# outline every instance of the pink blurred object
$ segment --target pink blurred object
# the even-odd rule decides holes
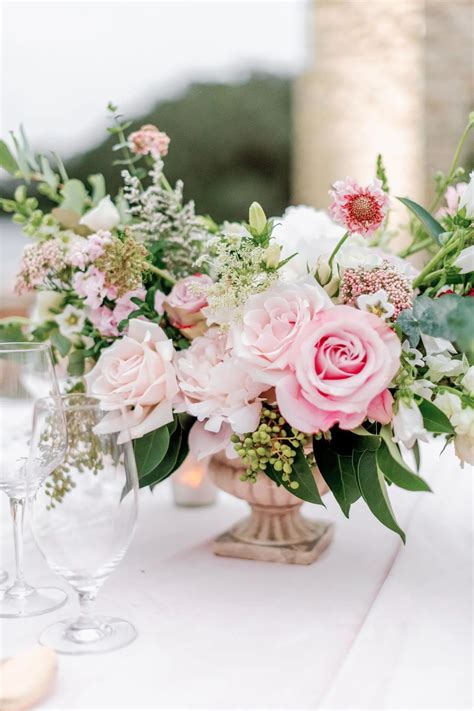
[[[41,702],[51,691],[56,678],[57,670],[57,656],[55,651],[45,647],[35,646],[20,654],[0,662],[0,710],[5,711],[26,711]]]

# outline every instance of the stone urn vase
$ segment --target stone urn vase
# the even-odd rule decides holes
[[[250,506],[250,515],[219,536],[214,542],[213,552],[217,555],[264,561],[300,564],[309,564],[314,562],[330,544],[333,536],[333,525],[326,522],[309,520],[301,515],[302,501],[282,486],[278,486],[262,472],[258,474],[256,483],[240,481],[240,476],[245,468],[239,459],[227,459],[224,454],[220,453],[211,458],[209,465],[209,473],[216,486],[228,493],[248,502]],[[328,488],[317,469],[314,474],[321,495],[327,492]]]

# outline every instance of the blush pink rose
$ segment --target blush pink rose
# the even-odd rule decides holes
[[[110,411],[101,422],[99,426],[101,433],[120,431],[122,419],[117,410],[126,407],[126,417],[132,439],[140,437],[170,422],[173,418],[172,401],[178,391],[173,359],[175,353],[172,342],[158,325],[144,320],[131,319],[128,334],[103,351],[95,367],[86,377],[88,393],[100,399],[103,409]],[[119,442],[126,441],[127,433],[121,432]]]
[[[276,384],[276,394],[278,405],[282,414],[291,425],[307,433],[326,431],[337,423],[343,430],[357,427],[368,417],[384,422],[389,421],[391,413],[391,397],[386,389],[400,367],[401,344],[395,333],[379,318],[373,314],[342,305],[318,313],[302,331],[293,348],[292,371]]]
[[[208,305],[207,298],[207,290],[213,283],[209,276],[202,274],[197,274],[178,280],[164,302],[164,308],[170,320],[171,324],[190,340],[204,334],[207,328],[206,318],[202,310]]]
[[[332,307],[332,303],[323,288],[313,279],[308,278],[295,284],[278,284],[263,292],[250,297],[245,304],[242,325],[234,328],[233,334],[236,352],[249,366],[257,379],[263,382],[274,385],[284,375],[291,358],[290,354],[295,341],[302,330],[321,309]]]

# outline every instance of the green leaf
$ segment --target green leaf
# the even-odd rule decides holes
[[[415,461],[416,467],[416,471],[419,472],[420,468],[420,453],[419,442],[417,441],[416,440],[412,449]]]
[[[0,140],[0,165],[4,170],[13,175],[17,172],[19,168],[18,164],[4,140]]]
[[[23,330],[26,321],[14,321],[9,318],[0,321],[0,342],[6,343],[7,342],[25,342],[28,340]]]
[[[61,194],[63,197],[63,201],[61,207],[66,210],[71,210],[81,215],[82,215],[87,197],[87,192],[83,183],[77,179],[71,179],[66,182],[61,190]]]
[[[401,539],[405,544],[405,534],[399,526],[396,520],[389,500],[383,473],[378,469],[375,453],[367,451],[361,453],[358,460],[357,471],[357,479],[362,496],[369,508],[378,520],[387,527],[400,535]]]
[[[398,197],[397,199],[405,205],[417,218],[425,228],[431,237],[439,244],[441,244],[440,235],[446,231],[439,222],[424,208],[415,202],[407,198]]]
[[[423,398],[419,406],[423,419],[424,426],[429,432],[441,434],[454,434],[454,429],[448,418],[439,408],[429,401]]]
[[[290,484],[281,478],[281,473],[277,473],[281,483],[285,488],[297,497],[305,501],[325,506],[322,500],[311,468],[308,463],[302,448],[300,446],[296,451],[293,467],[292,480],[299,482],[299,487],[295,489],[291,488]]]
[[[39,156],[41,172],[47,185],[52,189],[50,190],[56,191],[59,181],[58,177],[52,170],[48,160],[43,156]]]
[[[86,357],[84,349],[77,349],[72,351],[68,359],[68,374],[72,376],[80,376],[84,374],[85,366],[85,359]]]
[[[71,348],[71,341],[63,335],[62,335],[58,329],[54,329],[49,332],[49,337],[52,344],[58,351],[62,357],[65,357],[69,352]]]
[[[320,440],[315,439],[313,443],[313,449],[318,467],[321,474],[334,496],[345,516],[349,517],[350,506],[360,495],[357,483],[356,475],[351,456],[339,455],[330,448],[329,443],[322,439]]]
[[[167,425],[165,425],[141,437],[134,442],[134,451],[139,479],[141,479],[149,474],[161,463],[167,452],[170,441],[170,434]]]
[[[150,486],[152,487],[166,479],[175,470],[182,444],[183,434],[181,428],[177,426],[176,430],[169,442],[169,444],[166,454],[156,468],[152,470],[149,474],[140,479],[140,487]]]
[[[52,154],[56,162],[58,171],[62,180],[65,184],[68,180],[68,176],[62,160],[58,153],[52,152]]]
[[[13,132],[10,132],[13,141],[17,152],[17,160],[20,172],[22,176],[27,183],[31,183],[30,176],[30,168],[28,164],[27,159],[22,146],[21,145]]]
[[[413,491],[432,491],[427,483],[410,469],[405,463],[402,458],[398,447],[392,439],[391,430],[389,426],[384,426],[381,431],[382,443],[376,454],[377,464],[379,468],[388,480],[401,488]]]
[[[40,167],[30,146],[26,133],[22,124],[20,124],[20,134],[22,139],[23,145],[23,153],[30,167],[35,171],[39,171]]]
[[[95,206],[100,200],[104,198],[106,194],[105,177],[101,174],[95,174],[88,176],[88,181],[92,188],[92,202]]]
[[[406,335],[412,348],[416,348],[420,340],[420,329],[418,321],[414,316],[412,309],[405,309],[400,312],[397,318],[397,325],[401,328],[402,332]]]
[[[474,340],[472,328],[474,321],[474,299],[460,296],[456,294],[449,294],[439,298],[432,299],[424,295],[420,295],[414,300],[413,309],[413,314],[418,324],[421,333],[436,337],[440,337],[455,342],[460,350],[466,353],[474,353]]]

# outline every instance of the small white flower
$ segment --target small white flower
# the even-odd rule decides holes
[[[381,289],[372,294],[363,294],[357,298],[357,305],[360,310],[367,311],[374,314],[382,319],[386,320],[392,317],[395,309],[393,304],[390,303],[387,292],[383,289]]]
[[[467,435],[455,435],[454,442],[455,452],[457,456],[461,461],[462,465],[466,462],[471,465],[474,465],[474,439]]]
[[[424,428],[422,415],[417,404],[412,400],[409,404],[402,400],[398,400],[398,408],[393,418],[394,442],[401,442],[408,448],[412,448],[417,440],[423,441],[427,442],[429,440],[428,433]]]
[[[461,381],[461,384],[463,387],[469,394],[474,396],[474,366],[470,366]]]
[[[47,290],[43,290],[36,293],[36,297],[31,315],[31,321],[35,324],[41,324],[45,321],[50,321],[54,319],[54,315],[51,311],[51,309],[58,309],[65,295],[55,291]]]
[[[413,382],[409,387],[410,390],[413,394],[418,395],[428,400],[431,400],[432,393],[432,389],[435,387],[433,383],[426,379],[420,379]]]
[[[433,402],[450,420],[455,415],[460,412],[462,408],[462,404],[461,400],[458,396],[453,393],[449,392],[442,392],[437,394]]]
[[[474,217],[474,171],[470,173],[470,179],[468,184],[466,188],[461,196],[459,203],[459,210],[465,207],[466,211],[466,216],[470,218]]]
[[[412,365],[416,367],[423,367],[425,364],[423,358],[423,356],[421,352],[415,348],[410,347],[409,341],[405,340],[402,345],[402,349],[407,355]]]
[[[454,262],[454,266],[459,267],[461,274],[466,274],[474,271],[474,244],[462,250]]]
[[[119,224],[120,220],[120,213],[108,195],[98,202],[98,205],[83,215],[78,224],[84,225],[94,232],[101,230],[111,230]]]
[[[266,267],[270,269],[276,269],[280,261],[281,250],[281,246],[274,242],[269,245],[265,251],[264,257],[265,259]]]
[[[445,339],[426,335],[427,334],[421,334],[421,338],[426,351],[426,354],[429,355],[440,353],[454,353],[457,351],[454,347],[451,342]]]
[[[435,383],[440,381],[444,376],[454,377],[459,375],[463,372],[464,368],[462,361],[451,358],[447,355],[442,353],[435,355],[430,355],[426,357],[426,363],[428,366],[428,378]]]
[[[454,427],[456,432],[456,436],[454,440],[456,454],[463,463],[466,462],[470,464],[474,464],[474,409],[470,407],[466,407],[453,415],[451,422]]]
[[[62,313],[56,316],[54,320],[58,323],[61,333],[67,337],[72,337],[80,333],[84,325],[85,319],[85,312],[69,304],[66,307]]]

